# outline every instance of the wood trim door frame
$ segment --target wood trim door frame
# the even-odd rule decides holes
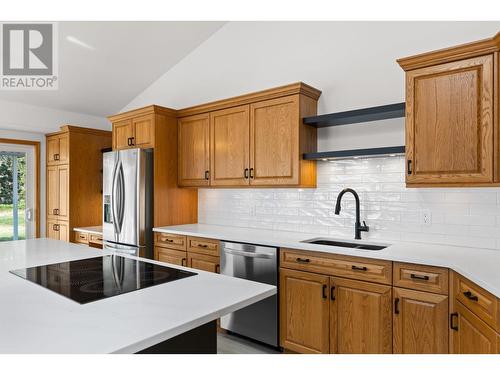
[[[34,146],[35,160],[35,202],[36,206],[35,213],[35,237],[38,238],[40,237],[40,208],[41,210],[40,201],[40,173],[41,169],[40,146],[40,141],[35,141],[16,139],[0,138],[0,143],[14,144],[21,145],[27,145]]]

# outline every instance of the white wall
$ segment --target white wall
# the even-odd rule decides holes
[[[126,110],[154,103],[176,109],[302,80],[324,91],[318,104],[320,114],[404,101],[404,73],[395,60],[401,57],[494,36],[500,29],[500,22],[229,22],[126,106]],[[219,190],[199,189],[199,222],[310,232],[335,236],[352,237],[352,203],[339,219],[332,214],[335,195],[345,186],[351,186],[362,191],[363,213],[372,229],[365,238],[388,240],[394,239],[469,245],[500,249],[498,230],[500,221],[499,189],[405,189],[403,158],[397,157],[391,159],[353,160],[331,163],[319,163],[318,189],[257,189]],[[382,125],[371,124],[344,126],[319,130],[319,150],[402,145],[404,140],[403,120],[391,120]],[[432,224],[428,226],[419,223],[424,210],[431,211]]]
[[[41,147],[40,206],[40,231],[42,238],[45,234],[45,188],[46,184],[45,173],[45,138],[44,134],[57,131],[61,125],[70,124],[107,130],[111,130],[111,126],[105,118],[41,107],[16,102],[0,101],[0,138],[16,139],[38,141],[41,143]]]

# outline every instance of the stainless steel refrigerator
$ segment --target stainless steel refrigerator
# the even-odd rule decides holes
[[[153,150],[128,149],[103,153],[103,234],[104,248],[119,253],[124,253],[149,258],[153,258],[153,235],[152,231],[153,213]]]

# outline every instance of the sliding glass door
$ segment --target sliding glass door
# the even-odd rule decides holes
[[[36,234],[35,203],[36,182],[35,181],[35,147],[30,145],[26,145],[6,143],[0,143],[0,241],[20,240],[30,238],[34,238]]]

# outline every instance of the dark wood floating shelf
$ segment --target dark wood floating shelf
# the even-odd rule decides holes
[[[405,104],[403,101],[402,103],[398,103],[374,107],[334,113],[310,117],[306,117],[303,119],[303,123],[309,125],[317,127],[326,127],[360,123],[397,118],[405,117]]]
[[[309,153],[303,154],[303,159],[308,160],[313,160],[332,159],[354,157],[363,157],[378,156],[396,154],[405,154],[405,146],[393,146],[391,147],[368,148],[366,149],[357,149],[334,151],[330,151],[313,153]]]

